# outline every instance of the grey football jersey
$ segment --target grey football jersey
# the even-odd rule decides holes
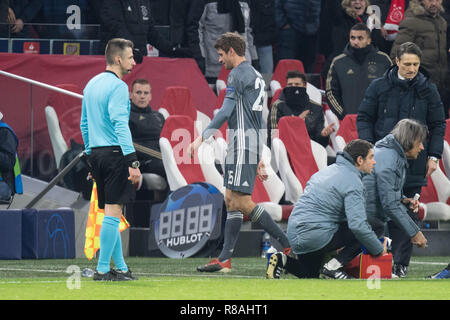
[[[235,106],[228,119],[229,146],[228,151],[235,150],[245,150],[251,153],[260,154],[260,150],[262,146],[260,140],[260,131],[262,128],[262,116],[263,104],[265,96],[265,83],[260,73],[253,68],[247,61],[245,61],[233,69],[228,76],[226,94],[226,98],[234,100]]]

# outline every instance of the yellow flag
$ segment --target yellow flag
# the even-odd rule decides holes
[[[98,200],[96,183],[94,182],[93,184],[91,196],[89,212],[85,235],[86,239],[84,252],[88,260],[91,260],[95,255],[95,254],[100,247],[100,231],[104,216],[104,209],[100,209],[98,206]],[[122,214],[120,221],[119,228],[120,233],[125,230],[130,226],[128,222]]]

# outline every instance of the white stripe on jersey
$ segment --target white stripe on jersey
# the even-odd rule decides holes
[[[242,102],[243,97],[241,96],[237,102],[237,121],[238,149],[235,177],[234,186],[240,186],[241,175],[242,169],[242,165],[245,160],[245,140],[244,123],[244,119],[243,100]]]

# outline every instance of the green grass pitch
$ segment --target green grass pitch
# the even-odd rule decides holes
[[[360,280],[301,280],[288,275],[279,280],[265,280],[266,260],[259,258],[236,258],[232,260],[233,271],[228,274],[205,274],[196,272],[196,267],[209,261],[205,258],[190,258],[181,260],[164,258],[149,258],[127,257],[126,261],[134,273],[139,277],[139,281],[119,282],[95,282],[90,278],[80,277],[76,271],[85,268],[95,269],[95,262],[85,259],[63,260],[0,260],[0,300],[20,300],[24,299],[39,300],[92,300],[96,299],[169,300],[323,300],[333,299],[344,300],[350,299],[363,300],[385,300],[398,299],[413,300],[417,299],[450,300],[450,280],[425,280],[426,276],[441,270],[449,263],[449,257],[413,257],[407,278],[403,279],[374,281]]]

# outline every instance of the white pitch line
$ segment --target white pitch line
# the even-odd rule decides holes
[[[410,261],[411,264],[428,265],[440,265],[447,266],[448,264],[449,263],[433,262],[424,262],[414,261]]]

